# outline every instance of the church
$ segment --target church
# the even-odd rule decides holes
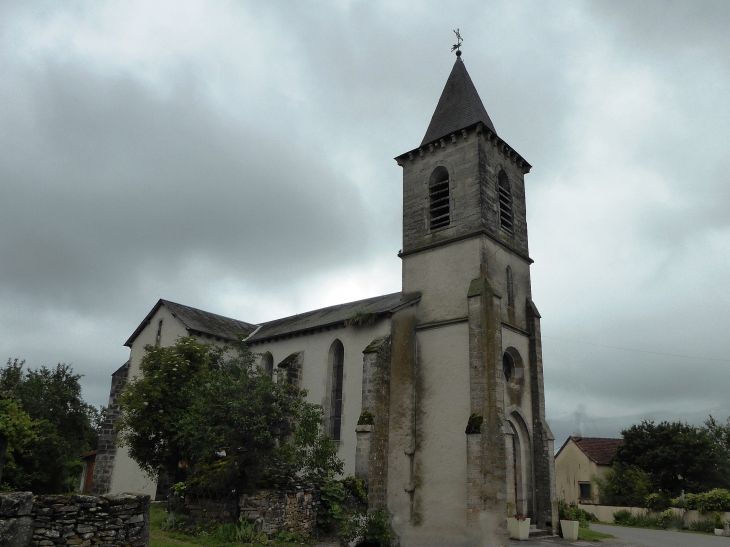
[[[280,369],[289,381],[308,391],[308,399],[324,407],[325,431],[332,437],[345,464],[345,473],[368,479],[370,509],[385,508],[402,545],[423,544],[452,545],[478,537],[506,545],[508,516],[523,514],[540,528],[557,529],[553,437],[545,417],[540,315],[532,298],[524,178],[532,166],[498,135],[458,52],[456,59],[421,144],[395,158],[403,173],[402,291],[334,306],[253,325],[161,299],[127,340],[131,359],[113,375],[108,415],[98,450],[92,490],[97,493],[133,491],[155,495],[156,485],[144,476],[124,448],[114,446],[113,423],[119,413],[115,398],[128,379],[138,374],[145,344],[172,345],[179,336],[194,336],[200,340],[225,343],[245,331],[247,343],[266,370]]]

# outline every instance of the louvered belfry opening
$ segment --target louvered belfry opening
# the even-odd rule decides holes
[[[332,361],[332,386],[330,410],[330,431],[332,439],[338,441],[340,440],[343,396],[344,348],[342,342],[336,339],[331,349]]]
[[[509,181],[505,172],[501,170],[498,176],[498,185],[500,214],[500,220],[501,228],[509,232],[513,232],[513,220],[512,199]]]
[[[439,167],[432,173],[429,184],[429,217],[430,221],[429,226],[431,230],[447,226],[450,224],[450,202],[449,175],[447,170],[443,167]]]

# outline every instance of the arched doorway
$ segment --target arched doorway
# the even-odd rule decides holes
[[[515,411],[509,415],[508,420],[513,429],[512,442],[512,457],[514,488],[514,501],[516,512],[531,517],[533,508],[532,491],[532,461],[529,434],[525,423],[521,415]]]

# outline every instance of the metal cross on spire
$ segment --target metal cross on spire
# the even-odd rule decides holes
[[[456,51],[457,58],[461,56],[461,53],[460,48],[463,41],[460,35],[459,29],[457,29],[453,31],[455,34],[457,38],[457,43],[452,46],[451,51],[457,50]]]

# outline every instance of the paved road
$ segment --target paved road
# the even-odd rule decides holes
[[[591,524],[591,528],[599,532],[611,534],[622,541],[616,544],[628,547],[730,547],[730,538],[680,532],[673,532],[669,531]],[[608,546],[614,540],[607,540],[599,545]]]
[[[560,538],[547,537],[525,541],[510,540],[508,547],[651,547],[730,547],[730,538],[687,533],[614,526],[591,524],[591,528],[597,531],[614,535],[617,539],[607,539],[599,542],[577,541],[570,541]],[[320,543],[313,547],[339,547],[338,543],[334,541]]]

